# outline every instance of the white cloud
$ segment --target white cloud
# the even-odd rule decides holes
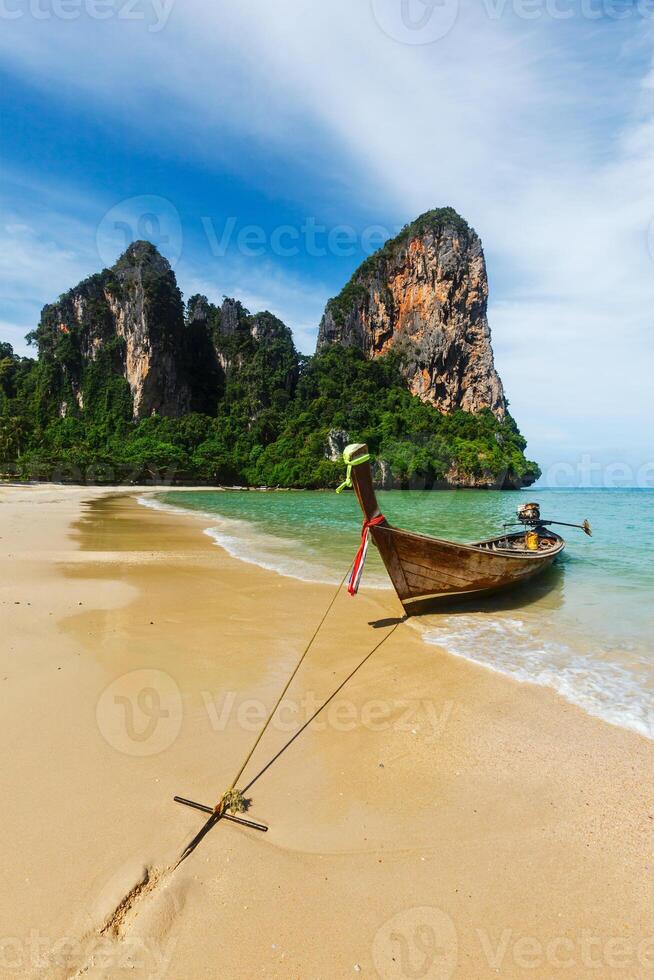
[[[97,269],[97,259],[83,247],[87,229],[69,216],[47,212],[40,215],[45,220],[36,227],[22,220],[12,220],[10,212],[0,206],[0,293],[5,311],[5,318],[0,325],[0,336],[11,343],[19,354],[29,353],[24,340],[25,334],[37,326],[43,305],[56,299],[58,295]]]
[[[0,200],[0,293],[6,310],[14,312],[16,318],[0,320],[0,338],[11,342],[17,353],[30,354],[23,337],[38,324],[42,307],[103,266],[112,264],[128,242],[105,231],[105,221],[96,222],[106,207],[102,201],[67,195],[66,189],[53,184],[46,188],[22,182],[20,194],[15,188],[12,197],[17,203],[26,190],[31,204],[27,207]],[[219,304],[224,294],[237,298],[252,312],[268,310],[293,327],[296,344],[305,353],[313,353],[319,320],[331,290],[326,285],[301,279],[288,273],[262,255],[247,259],[237,253],[213,256],[206,240],[200,247],[184,243],[179,217],[174,210],[171,217],[159,198],[133,198],[108,211],[110,216],[117,214],[130,229],[130,238],[139,232],[138,219],[143,216],[143,201],[159,220],[154,241],[174,264],[179,285],[185,298],[200,291]],[[38,199],[38,228],[23,217],[25,211],[35,221],[34,204]],[[71,216],[82,205],[88,218]]]

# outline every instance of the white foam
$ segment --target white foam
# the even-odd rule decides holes
[[[153,497],[137,497],[138,503],[154,509],[192,516],[211,522],[210,526],[204,528],[204,533],[210,537],[232,557],[287,577],[306,582],[321,584],[337,584],[341,579],[321,562],[318,555],[314,555],[314,560],[306,560],[307,546],[295,540],[266,533],[251,522],[233,518],[226,518],[216,513],[171,505]]]
[[[177,508],[171,505],[165,505],[163,504],[153,496],[138,496],[136,499],[139,504],[146,507],[157,510],[165,510],[182,512],[180,508]],[[187,511],[183,512],[187,514],[191,512]]]
[[[590,714],[610,723],[636,732],[654,740],[654,680],[650,654],[640,654],[624,645],[618,650],[603,650],[594,641],[591,647],[577,636],[576,646],[563,644],[548,635],[548,629],[554,629],[543,609],[534,615],[522,617],[475,613],[411,619],[411,624],[419,630],[427,643],[440,645],[450,653],[517,680],[549,687]],[[152,496],[139,496],[137,501],[144,506],[198,518],[205,522],[204,532],[233,557],[284,576],[307,582],[336,585],[341,576],[327,565],[318,552],[306,543],[263,531],[256,523],[165,503]],[[365,588],[389,588],[387,579],[374,565],[365,572]]]
[[[637,655],[626,651],[588,653],[540,636],[541,630],[536,622],[527,624],[524,620],[475,614],[456,616],[444,616],[440,628],[428,628],[423,631],[424,641],[444,647],[448,652],[518,680],[552,688],[569,701],[607,722],[636,732],[650,739],[654,739],[654,716],[651,665]]]
[[[211,537],[217,544],[233,557],[281,575],[302,581],[323,584],[337,584],[339,579],[329,574],[328,570],[321,569],[320,565],[308,562],[290,551],[298,546],[296,542],[258,532],[250,526],[247,533],[237,534],[227,529],[226,522],[221,521],[221,526],[207,527],[203,532]],[[286,558],[278,553],[285,548],[290,552]]]

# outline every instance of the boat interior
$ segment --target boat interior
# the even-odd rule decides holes
[[[474,545],[481,550],[518,552],[530,555],[547,552],[560,545],[561,538],[550,534],[543,536],[538,535],[538,549],[527,547],[527,535],[523,533],[516,533],[485,541],[479,542]]]

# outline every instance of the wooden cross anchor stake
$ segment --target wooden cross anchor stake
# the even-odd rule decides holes
[[[266,825],[224,812],[219,819],[224,819],[263,832],[267,832],[268,828]],[[215,814],[215,810],[212,807],[177,796],[173,800],[178,803],[200,811],[209,815]]]

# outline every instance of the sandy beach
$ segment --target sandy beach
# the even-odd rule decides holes
[[[221,820],[178,867],[180,852],[204,824],[204,815],[173,802],[176,794],[213,806],[232,778],[333,593],[333,588],[293,580],[231,558],[204,533],[202,519],[139,506],[136,491],[48,487],[0,487],[2,754],[3,829],[0,860],[0,977],[142,977],[187,980],[218,977],[341,978],[347,976],[453,978],[651,977],[654,973],[654,742],[587,715],[549,690],[513,681],[423,642],[416,626],[396,623],[402,611],[392,591],[364,590],[354,601],[343,592],[240,783],[252,801],[248,816],[269,826],[265,835]],[[293,742],[293,736],[391,630],[390,635]]]

